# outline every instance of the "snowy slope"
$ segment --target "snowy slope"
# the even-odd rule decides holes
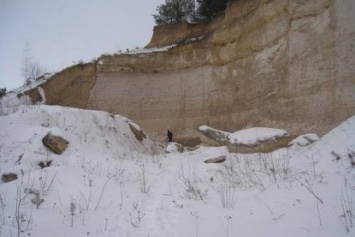
[[[20,225],[22,236],[174,236],[308,236],[355,236],[355,230],[351,226],[354,221],[355,173],[349,156],[355,156],[355,117],[351,118],[322,138],[310,145],[286,148],[267,154],[231,154],[226,147],[201,147],[194,151],[165,154],[161,153],[162,149],[146,138],[141,144],[131,132],[125,118],[101,112],[46,106],[23,106],[16,112],[0,118],[0,174],[17,171],[20,180],[0,184],[0,237],[15,236]],[[61,135],[70,142],[68,149],[59,157],[42,146],[41,139],[49,131]],[[204,164],[205,159],[226,155],[227,161],[221,164]],[[53,160],[52,166],[41,170],[36,163],[48,159]],[[36,200],[36,191],[40,194]],[[37,201],[43,199],[43,204]]]

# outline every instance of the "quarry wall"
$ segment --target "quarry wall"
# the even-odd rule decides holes
[[[153,47],[193,37],[197,38],[165,51],[142,54],[102,55],[95,64],[74,67],[54,76],[43,86],[48,104],[55,104],[106,111],[126,116],[136,121],[150,136],[159,140],[165,139],[167,129],[173,130],[175,137],[196,136],[198,127],[204,124],[219,129],[231,131],[253,126],[267,126],[287,129],[292,134],[315,132],[321,135],[355,113],[355,0],[240,0],[230,3],[225,12],[209,25],[203,24],[200,29],[186,25],[155,29],[152,39],[148,46]],[[168,32],[173,32],[178,29],[175,40]],[[196,32],[202,32],[201,38]],[[36,94],[35,90],[27,93]]]

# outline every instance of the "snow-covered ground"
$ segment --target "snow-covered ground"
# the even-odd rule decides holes
[[[129,123],[139,130],[139,126],[123,117],[102,112],[41,105],[25,105],[0,116],[0,175],[12,172],[18,174],[18,180],[7,183],[0,183],[0,237],[17,236],[20,229],[20,236],[106,236],[151,236],[201,237],[218,236],[355,236],[355,230],[355,168],[351,162],[355,161],[355,116],[349,119],[322,138],[310,145],[295,145],[270,153],[246,154],[231,154],[226,147],[200,147],[194,151],[164,153],[164,149],[148,138],[139,143],[129,128]],[[69,145],[62,155],[56,155],[43,146],[42,139],[48,132],[62,136],[69,141]],[[204,160],[225,155],[228,161],[218,164],[205,164]],[[40,169],[38,162],[52,160],[50,167]]]

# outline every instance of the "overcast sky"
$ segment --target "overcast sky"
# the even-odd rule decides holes
[[[55,1],[43,0],[0,0],[0,88],[5,87],[9,90],[22,85],[24,81],[21,75],[21,60],[27,42],[30,47],[33,60],[46,67],[48,71],[58,71],[70,65],[75,61],[81,60],[88,61],[105,53],[113,53],[121,49],[143,47],[148,44],[151,37],[154,24],[153,15],[157,6],[165,0],[59,0]]]

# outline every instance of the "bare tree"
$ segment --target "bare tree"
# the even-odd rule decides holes
[[[41,76],[46,72],[45,68],[37,62],[33,60],[32,51],[31,53],[31,48],[28,42],[27,42],[24,50],[21,65],[22,63],[21,71],[23,76],[25,80],[25,85],[29,85]]]

